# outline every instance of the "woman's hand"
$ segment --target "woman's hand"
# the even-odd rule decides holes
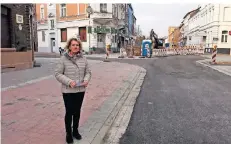
[[[86,87],[87,87],[88,83],[87,81],[86,81],[81,84]]]
[[[72,88],[74,88],[76,86],[76,82],[75,81],[71,81],[70,86]]]

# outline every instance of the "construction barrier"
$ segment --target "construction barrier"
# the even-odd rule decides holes
[[[158,56],[163,57],[168,55],[167,50],[168,49],[153,49],[153,56]]]
[[[189,46],[177,48],[160,49],[153,49],[153,56],[156,57],[154,56],[159,57],[169,56],[178,55],[200,55],[204,54],[204,49],[205,48],[196,46],[192,45],[194,46]]]
[[[212,58],[212,64],[216,64],[216,58],[217,50],[217,46],[215,45],[213,49]]]

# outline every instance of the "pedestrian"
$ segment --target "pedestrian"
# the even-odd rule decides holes
[[[62,54],[62,48],[60,46],[59,49],[60,57]]]
[[[63,56],[62,55],[55,71],[55,76],[56,78],[62,85],[61,89],[63,96],[64,103],[66,112],[65,113],[65,120],[66,138],[66,142],[69,143],[73,143],[73,137],[77,139],[78,140],[82,139],[82,137],[79,133],[79,123],[81,108],[85,93],[86,88],[91,78],[91,71],[90,71],[88,63],[86,59],[82,54],[82,45],[80,41],[75,38],[71,38],[67,43],[66,50],[67,48],[67,52],[65,52]],[[72,128],[72,121],[73,123],[73,131]]]

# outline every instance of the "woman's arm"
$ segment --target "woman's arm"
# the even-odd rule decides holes
[[[61,57],[57,65],[55,72],[55,76],[58,81],[63,84],[69,86],[71,84],[72,80],[63,74],[65,70],[65,69],[62,57]]]
[[[91,71],[87,60],[85,57],[85,63],[86,63],[85,67],[85,71],[84,82],[89,82],[91,78]]]

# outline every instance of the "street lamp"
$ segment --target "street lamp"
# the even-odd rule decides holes
[[[88,14],[88,18],[90,18],[90,14],[94,13],[93,12],[93,10],[89,4],[86,10]]]
[[[89,4],[86,10],[88,14],[89,22],[88,30],[89,30],[90,24],[90,16],[93,12],[93,10],[90,5],[91,4]],[[90,32],[89,34],[89,51],[90,49]]]

